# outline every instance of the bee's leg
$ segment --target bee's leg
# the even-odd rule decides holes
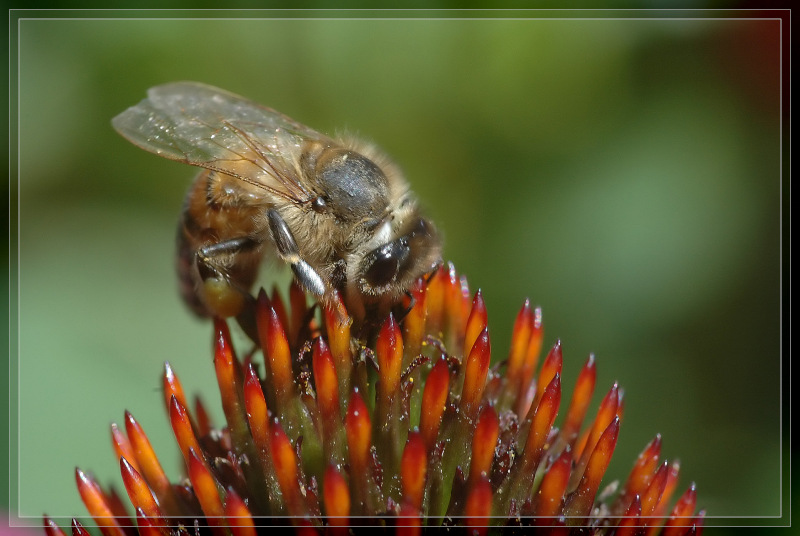
[[[237,237],[239,238],[229,239],[201,247],[197,251],[197,257],[198,263],[203,265],[216,275],[222,275],[222,270],[216,266],[216,259],[223,255],[233,255],[250,250],[258,246],[258,242],[248,237]]]
[[[258,242],[248,237],[239,237],[204,246],[198,249],[195,256],[197,267],[202,283],[202,294],[206,304],[215,316],[224,317],[236,316],[237,321],[245,332],[253,341],[257,341],[257,329],[255,319],[255,300],[248,290],[253,281],[243,281],[244,274],[239,274],[239,278],[224,268],[222,259],[229,259],[233,255],[249,251],[259,246]],[[246,278],[251,277],[256,272],[245,269]]]
[[[327,288],[322,278],[315,269],[300,257],[299,250],[293,235],[283,218],[274,209],[270,209],[267,213],[270,228],[279,256],[290,265],[297,281],[305,290],[318,298],[322,298],[326,294]]]
[[[259,246],[258,242],[248,237],[239,237],[226,240],[201,247],[195,252],[195,257],[200,276],[203,281],[214,278],[225,281],[228,285],[242,293],[248,294],[248,290],[243,288],[235,275],[230,274],[230,270],[224,267],[230,264],[231,257],[251,250]]]

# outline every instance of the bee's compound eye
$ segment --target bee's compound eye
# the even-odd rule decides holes
[[[321,191],[325,193],[327,208],[344,221],[356,222],[382,212],[387,206],[388,185],[384,173],[376,164],[364,156],[349,150],[332,149],[322,155],[315,170],[315,178]]]
[[[203,280],[202,296],[206,305],[213,314],[222,318],[236,316],[241,312],[244,306],[244,295],[239,291],[231,286],[228,282],[221,278],[215,277],[211,277]]]
[[[367,282],[373,287],[380,287],[388,284],[396,278],[400,268],[409,255],[409,249],[407,240],[403,239],[398,239],[372,251],[366,258],[367,266],[364,277]]]

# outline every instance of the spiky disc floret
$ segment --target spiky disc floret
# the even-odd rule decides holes
[[[619,435],[623,409],[622,391],[614,384],[591,422],[584,423],[596,381],[595,358],[590,355],[579,375],[560,427],[554,427],[562,400],[562,346],[556,342],[535,374],[543,339],[541,312],[525,301],[515,321],[509,358],[490,369],[491,345],[486,307],[480,290],[471,299],[467,281],[450,264],[414,286],[402,321],[390,315],[367,342],[352,338],[348,321],[335,311],[324,309],[316,319],[297,286],[291,287],[289,311],[276,293],[259,293],[256,317],[264,362],[236,357],[226,322],[215,320],[215,369],[227,425],[215,429],[200,402],[191,411],[176,374],[167,363],[162,381],[168,414],[185,466],[185,480],[169,483],[140,424],[126,412],[124,431],[112,424],[112,440],[135,517],[82,470],[76,473],[79,492],[100,530],[107,536],[123,536],[134,526],[143,534],[193,533],[204,527],[216,534],[253,535],[260,526],[294,526],[297,532],[345,534],[354,527],[390,527],[413,534],[431,527],[461,524],[482,535],[492,526],[525,525],[543,533],[696,535],[701,529],[703,513],[696,514],[694,484],[677,502],[670,514],[668,504],[678,479],[678,464],[660,460],[660,435],[647,445],[618,491],[598,493]],[[51,519],[45,519],[46,532],[53,536],[64,534]],[[85,530],[75,521],[73,535]]]

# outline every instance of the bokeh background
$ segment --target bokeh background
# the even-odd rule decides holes
[[[112,131],[110,118],[143,98],[148,87],[174,80],[196,80],[222,87],[275,108],[325,133],[350,132],[376,142],[402,166],[427,211],[445,235],[445,255],[487,299],[495,361],[505,358],[513,320],[526,296],[543,308],[547,346],[563,340],[565,388],[570,390],[588,353],[596,353],[599,374],[594,406],[616,380],[625,388],[626,409],[617,449],[606,479],[626,477],[637,454],[657,432],[663,435],[663,455],[682,462],[681,492],[694,480],[710,523],[763,524],[781,513],[781,485],[789,480],[780,446],[781,331],[781,190],[780,24],[777,20],[723,18],[724,13],[695,13],[689,18],[639,12],[632,18],[602,19],[572,11],[563,19],[426,19],[421,12],[356,20],[347,12],[288,20],[285,13],[215,13],[220,19],[190,19],[187,13],[115,12],[74,19],[58,13],[30,14],[12,29],[12,55],[19,53],[12,95],[18,97],[17,177],[12,174],[12,326],[12,451],[11,500],[34,525],[43,511],[55,517],[86,516],[73,483],[74,466],[92,471],[101,482],[120,482],[108,430],[129,409],[142,423],[172,477],[178,476],[178,457],[159,392],[159,373],[168,359],[190,393],[200,392],[212,409],[219,405],[210,353],[211,327],[191,317],[179,300],[173,270],[175,220],[195,169],[140,151]]]

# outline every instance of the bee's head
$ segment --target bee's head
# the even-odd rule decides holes
[[[431,272],[441,264],[441,246],[438,232],[430,221],[420,216],[412,203],[396,211],[393,222],[385,222],[376,231],[376,240],[371,242],[378,245],[366,253],[361,262],[359,271],[361,275],[358,283],[363,295],[381,296],[389,294],[397,296],[408,290],[416,279]]]

